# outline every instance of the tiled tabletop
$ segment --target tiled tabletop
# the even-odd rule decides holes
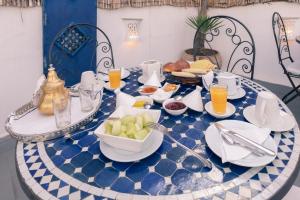
[[[221,160],[207,147],[204,136],[204,132],[211,123],[218,120],[206,112],[200,113],[189,110],[181,116],[171,116],[162,110],[160,123],[167,127],[173,137],[181,143],[203,155],[213,163],[214,168],[210,171],[206,168],[193,156],[167,138],[163,142],[159,149],[150,156],[139,161],[127,163],[116,162],[106,158],[99,150],[99,138],[92,132],[115,110],[115,95],[111,92],[105,91],[101,107],[94,120],[74,133],[71,138],[61,138],[45,142],[27,144],[19,142],[17,146],[16,160],[22,181],[37,198],[44,199],[166,199],[248,199],[268,199],[277,195],[281,188],[291,180],[299,161],[300,143],[298,125],[292,131],[271,134],[278,145],[278,154],[274,161],[264,167],[251,168],[243,167],[228,163],[222,164]],[[236,112],[230,119],[246,121],[242,113],[244,108],[255,103],[257,92],[266,89],[251,81],[243,78],[242,85],[247,94],[242,99],[230,101],[236,106]],[[136,89],[141,85],[136,81],[142,72],[137,69],[131,69],[131,75],[126,79],[127,85],[123,88],[124,92],[137,96]],[[192,91],[196,86],[183,85],[176,94],[184,95]],[[202,94],[204,104],[210,100],[210,95],[203,89]],[[281,102],[282,109],[290,113],[287,107]],[[152,109],[161,109],[160,104],[155,104]]]

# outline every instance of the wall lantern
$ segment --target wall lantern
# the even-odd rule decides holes
[[[299,19],[296,17],[283,17],[283,21],[285,26],[287,37],[288,40],[294,40],[295,38],[295,27],[296,21]]]
[[[122,19],[125,25],[126,35],[125,40],[130,41],[136,41],[140,39],[140,24],[142,20],[141,18],[124,18]]]

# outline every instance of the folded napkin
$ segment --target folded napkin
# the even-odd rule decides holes
[[[120,68],[121,72],[121,78],[125,76],[125,70],[127,70],[123,67]]]
[[[207,91],[209,91],[209,87],[211,83],[212,84],[214,78],[214,74],[213,71],[211,71],[206,74],[202,76],[202,81],[203,85]]]
[[[116,89],[115,91],[116,97],[116,108],[120,106],[120,105],[127,106],[131,107],[136,101],[134,97],[130,95],[120,91],[120,89]]]
[[[154,86],[158,87],[162,87],[161,82],[160,84],[160,79],[157,75],[156,71],[154,70],[151,75],[149,79],[146,81],[145,81],[144,85]]]
[[[202,112],[203,110],[203,103],[201,95],[202,87],[198,86],[196,86],[196,89],[190,93],[185,96],[182,100],[185,105],[191,109],[196,111],[198,112]]]
[[[33,100],[32,98],[33,105],[38,106],[39,102],[40,104],[40,99],[42,96],[43,91],[41,89],[42,85],[45,83],[46,79],[45,75],[44,74],[40,76],[36,83],[36,87],[33,94]]]
[[[245,123],[235,123],[237,124],[230,122],[232,123],[220,123],[223,125],[228,129],[236,132],[245,137],[258,143],[259,144],[263,144],[268,137],[270,133],[270,129],[266,128],[259,128],[254,126],[250,126]],[[244,158],[251,154],[251,151],[239,145],[231,145],[226,143],[221,136],[222,133],[219,134],[221,144],[220,144],[222,156],[222,161],[223,163],[228,162],[239,160]]]

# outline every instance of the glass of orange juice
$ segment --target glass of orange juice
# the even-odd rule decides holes
[[[120,87],[121,79],[121,70],[119,69],[111,69],[109,72],[109,79],[110,87],[113,89],[119,88]]]
[[[227,87],[226,85],[218,84],[214,84],[210,85],[210,90],[212,105],[213,109],[216,114],[225,114],[226,110],[227,102],[227,96],[228,94]]]

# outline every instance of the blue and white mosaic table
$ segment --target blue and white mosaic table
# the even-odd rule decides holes
[[[207,147],[204,137],[204,132],[211,123],[217,121],[206,112],[200,113],[189,110],[181,116],[171,116],[162,110],[160,123],[166,126],[176,140],[188,147],[194,149],[208,158],[216,167],[214,171],[209,171],[203,167],[200,162],[174,143],[165,138],[160,148],[150,156],[140,161],[128,163],[119,163],[106,158],[99,150],[99,139],[92,132],[115,110],[115,97],[113,93],[105,91],[101,107],[94,120],[73,134],[72,138],[61,138],[51,141],[27,144],[19,142],[17,145],[16,158],[21,180],[38,199],[83,199],[87,200],[98,199],[165,199],[169,200],[208,199],[267,199],[278,196],[281,189],[289,186],[299,164],[300,142],[298,125],[289,132],[271,133],[278,145],[278,155],[273,162],[264,167],[251,168],[241,167],[228,163],[222,164],[221,160]],[[235,106],[237,111],[230,119],[245,121],[242,112],[244,108],[255,103],[257,92],[266,89],[247,79],[242,79],[243,87],[247,93],[242,99],[231,101]],[[124,92],[134,95],[139,95],[136,91],[140,84],[136,81],[142,72],[133,69],[130,76],[126,79],[127,85],[123,88]],[[182,86],[177,94],[183,95],[193,90],[195,86]],[[202,93],[204,104],[210,100],[209,94],[204,89]],[[220,177],[222,182],[216,182],[208,177]],[[285,105],[281,102],[282,109],[291,113]],[[155,104],[152,109],[161,109],[160,104]]]

